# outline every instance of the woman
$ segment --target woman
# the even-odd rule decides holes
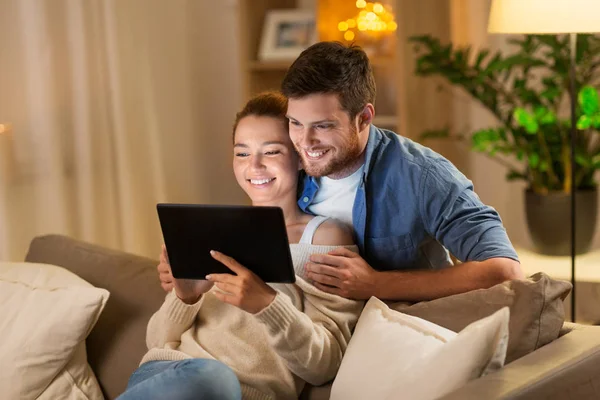
[[[283,211],[297,279],[296,284],[276,284],[268,285],[250,271],[226,255],[212,251],[212,256],[232,270],[234,274],[212,274],[205,280],[180,280],[171,278],[165,249],[161,255],[161,265],[173,281],[174,289],[168,294],[162,308],[150,319],[147,335],[148,352],[131,378],[127,390],[120,399],[157,398],[182,399],[233,398],[258,399],[296,399],[306,382],[319,385],[331,380],[336,374],[363,303],[325,293],[303,279],[305,266],[311,254],[328,252],[339,246],[347,246],[355,252],[350,232],[335,221],[304,214],[296,205],[299,160],[288,134],[287,103],[282,94],[266,93],[253,98],[237,116],[234,126],[234,151],[233,168],[238,183],[256,206],[279,206]]]

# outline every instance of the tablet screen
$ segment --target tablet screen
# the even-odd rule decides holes
[[[233,258],[260,277],[264,282],[291,283],[296,282],[282,209],[277,207],[232,206],[177,204],[158,204],[157,208],[164,241],[166,246],[172,271],[174,277],[184,279],[205,279],[206,275],[213,273],[234,273],[209,255],[210,250],[216,250]]]

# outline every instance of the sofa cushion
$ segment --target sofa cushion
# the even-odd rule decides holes
[[[527,279],[509,281],[487,289],[482,289],[412,305],[405,303],[389,303],[390,307],[398,311],[427,320],[456,332],[460,331],[470,324],[504,307],[510,307],[509,342],[506,362],[508,363],[517,359],[556,339],[564,322],[564,312],[563,301],[569,293],[572,287],[569,282],[553,279],[543,273],[537,273]]]
[[[109,296],[106,290],[96,288],[65,269],[50,265],[26,263],[0,263],[0,338],[0,358],[4,366],[0,369],[0,392],[4,399],[65,399],[83,398],[99,400],[103,398],[102,393],[86,359],[85,339],[100,316]]]
[[[389,399],[402,398],[418,400],[435,399],[461,387],[469,381],[498,370],[503,366],[507,348],[509,312],[506,307],[487,317],[470,325],[458,334],[424,320],[389,309],[385,303],[372,296],[363,310],[332,387],[331,400],[364,399]]]
[[[136,368],[146,351],[145,334],[148,321],[164,300],[165,294],[160,286],[156,269],[157,261],[89,244],[59,235],[51,235],[36,238],[32,241],[26,261],[49,263],[66,268],[96,287],[108,290],[111,294],[104,311],[87,339],[88,360],[96,375],[106,397],[112,400],[125,390],[129,376]]]

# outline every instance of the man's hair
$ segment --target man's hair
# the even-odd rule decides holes
[[[288,120],[286,116],[287,110],[287,98],[279,92],[272,91],[260,93],[249,100],[241,111],[237,113],[233,127],[233,136],[235,140],[235,132],[240,121],[247,116],[268,117],[272,117],[276,119],[280,119],[285,125],[287,130],[288,124]]]
[[[282,93],[289,99],[301,98],[313,94],[336,94],[343,109],[353,118],[360,112],[367,103],[374,103],[376,95],[376,86],[371,66],[367,55],[359,46],[353,45],[347,46],[338,42],[321,42],[311,46],[302,52],[289,69],[282,83]]]

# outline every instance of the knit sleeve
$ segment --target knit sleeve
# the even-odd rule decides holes
[[[174,290],[168,293],[162,306],[150,319],[147,329],[146,342],[149,349],[156,348],[162,348],[166,343],[179,342],[182,334],[190,328],[194,322],[203,302],[204,295],[194,304],[189,305],[180,300]]]
[[[321,385],[333,379],[338,371],[344,353],[359,315],[365,302],[350,300],[323,292],[298,277],[296,284],[303,293],[303,304],[304,312],[297,309],[286,295],[278,293],[273,302],[254,316],[266,326],[273,348],[285,361],[291,372],[312,385]]]

